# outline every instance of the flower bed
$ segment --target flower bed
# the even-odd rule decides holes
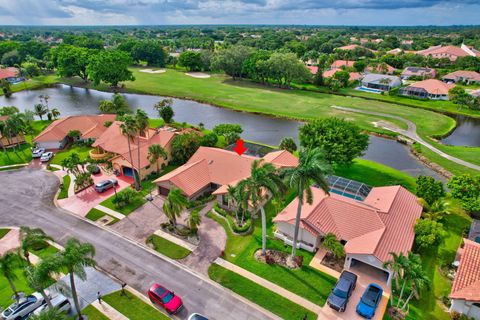
[[[336,271],[341,272],[343,272],[342,271],[344,267],[345,258],[339,258],[335,257],[332,253],[328,252],[323,259],[322,258],[321,264],[326,266]]]
[[[219,215],[226,219],[230,228],[234,233],[242,235],[245,234],[249,233],[252,229],[252,219],[250,218],[246,219],[243,225],[239,226],[232,215],[232,214],[223,209],[218,206],[218,203],[214,203],[214,212]]]
[[[261,256],[262,250],[260,249],[255,252],[254,256],[257,261],[269,264],[275,264],[292,269],[298,269],[302,267],[303,263],[303,256],[296,256],[293,260],[289,258],[291,254],[284,252],[276,250],[266,250],[265,255]]]

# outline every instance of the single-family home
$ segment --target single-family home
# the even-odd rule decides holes
[[[2,132],[0,132],[0,148],[7,148],[15,146],[21,144],[25,143],[25,138],[23,134],[18,134],[2,135]],[[0,116],[0,123],[5,122],[8,120],[9,116]]]
[[[416,82],[406,87],[401,88],[399,93],[402,95],[421,98],[427,99],[438,100],[449,100],[448,94],[449,90],[455,86],[455,84],[448,84],[439,80],[435,79],[428,79],[420,82]]]
[[[446,46],[439,45],[430,47],[426,49],[415,52],[417,54],[425,56],[429,56],[433,58],[446,58],[452,61],[456,61],[460,57],[472,56],[476,57],[480,57],[480,52],[474,48],[462,44],[461,47],[454,46],[450,45]]]
[[[446,75],[442,77],[443,82],[451,83],[464,82],[468,84],[480,83],[480,73],[473,71],[458,70],[458,71],[453,72]]]
[[[395,76],[380,74],[373,73],[369,73],[364,76],[361,82],[363,87],[384,91],[388,91],[394,88],[401,86],[402,83],[400,78]]]
[[[310,74],[316,75],[318,72],[318,66],[308,65],[306,65],[307,69],[310,69],[308,70],[312,73]]]
[[[47,149],[63,149],[72,139],[67,135],[72,131],[80,131],[80,140],[96,140],[101,134],[107,130],[105,123],[115,121],[115,115],[109,114],[102,114],[100,115],[91,115],[71,116],[56,120],[53,122],[36,137],[33,141],[40,147]]]
[[[465,315],[469,318],[480,320],[480,244],[474,241],[467,239],[463,239],[463,245],[457,252],[457,256],[459,256],[458,264],[458,268],[456,272],[451,291],[450,296],[451,301],[450,312],[457,312]]]
[[[19,72],[18,68],[12,67],[8,67],[6,68],[0,68],[0,80],[2,80],[4,79],[12,83],[18,82],[20,80],[19,75],[20,72]]]
[[[184,132],[168,127],[162,127],[158,129],[149,128],[137,136],[130,140],[130,151],[128,139],[122,132],[121,127],[122,122],[115,120],[107,129],[92,145],[93,149],[90,153],[90,157],[97,159],[108,158],[114,170],[126,176],[133,176],[134,172],[138,173],[140,179],[143,179],[149,174],[155,171],[162,166],[167,164],[171,159],[171,145],[174,137],[178,134],[182,134]],[[149,162],[149,147],[155,144],[159,145],[167,152],[167,159],[159,159],[155,165]]]
[[[357,48],[367,50],[373,52],[375,52],[376,51],[362,46],[361,45],[353,44],[349,44],[351,45],[347,45],[336,48],[334,49],[336,50],[351,51],[357,49]]]
[[[396,70],[395,68],[387,64],[377,64],[375,65],[371,65],[366,68],[366,71],[372,73],[377,73],[393,75]]]
[[[356,61],[344,60],[336,60],[330,65],[330,69],[339,69],[343,67],[348,68],[353,66],[355,62]]]
[[[343,69],[337,68],[332,68],[328,70],[327,70],[322,73],[323,78],[329,78],[333,77],[336,72],[343,71]],[[361,79],[362,78],[362,74],[357,72],[349,72],[349,81],[356,81]]]
[[[406,80],[410,78],[411,77],[417,77],[422,79],[426,79],[435,78],[436,74],[436,70],[431,68],[423,67],[417,67],[409,66],[404,69],[401,74],[401,78]]]
[[[240,181],[246,178],[250,177],[252,163],[256,160],[262,159],[267,162],[271,163],[280,168],[285,167],[293,167],[298,165],[298,159],[288,151],[284,150],[271,152],[260,158],[244,154],[241,156],[234,152],[217,148],[207,147],[200,147],[190,159],[183,165],[155,180],[160,195],[167,195],[172,188],[179,188],[190,201],[206,194],[213,194],[217,196],[217,200],[219,205],[225,208],[230,206],[229,200],[227,196],[228,186],[234,186]]]
[[[361,198],[350,194],[339,194],[333,190],[327,195],[321,188],[312,187],[313,200],[311,204],[304,203],[302,207],[298,239],[300,248],[310,251],[314,251],[320,247],[323,237],[329,233],[333,233],[344,246],[346,256],[344,268],[348,269],[355,265],[364,265],[382,271],[388,284],[392,277],[392,271],[384,267],[384,263],[392,259],[391,253],[406,254],[411,250],[414,240],[414,226],[417,219],[421,217],[422,209],[416,196],[401,186],[372,187],[365,197]],[[298,201],[298,196],[273,219],[276,229],[274,235],[289,245],[292,245]]]

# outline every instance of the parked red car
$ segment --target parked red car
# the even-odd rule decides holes
[[[158,284],[153,284],[151,288],[147,292],[148,296],[153,303],[158,305],[165,309],[168,313],[172,314],[176,314],[182,309],[183,305],[182,299],[174,294],[174,292],[169,290],[162,286]]]

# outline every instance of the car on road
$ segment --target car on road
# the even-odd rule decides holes
[[[208,318],[202,315],[197,313],[195,313],[191,314],[188,318],[188,320],[208,320]]]
[[[108,179],[99,182],[95,184],[95,187],[94,187],[97,192],[102,193],[105,191],[110,189],[117,185],[118,185],[118,181],[115,179]]]
[[[21,298],[18,303],[16,302],[11,305],[4,310],[1,315],[1,318],[5,320],[18,320],[26,318],[30,314],[35,310],[45,304],[45,301],[41,294],[36,292],[31,295]]]
[[[69,301],[65,296],[61,294],[58,294],[54,296],[50,299],[52,306],[60,311],[60,312],[64,313],[68,313],[71,309],[71,305]],[[38,315],[49,306],[45,303],[34,311],[33,313],[34,315]]]
[[[170,314],[175,314],[179,312],[183,308],[183,304],[182,299],[174,294],[174,292],[169,290],[162,286],[158,284],[153,284],[147,293],[152,303],[156,304],[163,308]]]
[[[372,319],[374,316],[377,308],[382,298],[383,290],[379,285],[375,284],[370,284],[366,289],[361,298],[357,306],[356,311],[359,315],[367,319]]]
[[[47,162],[51,160],[53,158],[54,154],[53,152],[46,152],[42,154],[40,160],[42,162]]]
[[[347,271],[343,271],[339,279],[328,297],[327,302],[328,306],[337,311],[341,312],[345,312],[350,297],[356,286],[357,279],[357,275],[351,272]]]
[[[45,152],[46,151],[45,148],[36,148],[32,150],[32,158],[40,158]]]

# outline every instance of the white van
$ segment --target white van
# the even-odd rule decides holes
[[[66,297],[59,293],[54,296],[51,299],[52,306],[62,312],[68,313],[71,309],[71,305],[69,301]],[[46,303],[34,311],[34,315],[38,315],[49,306]]]

